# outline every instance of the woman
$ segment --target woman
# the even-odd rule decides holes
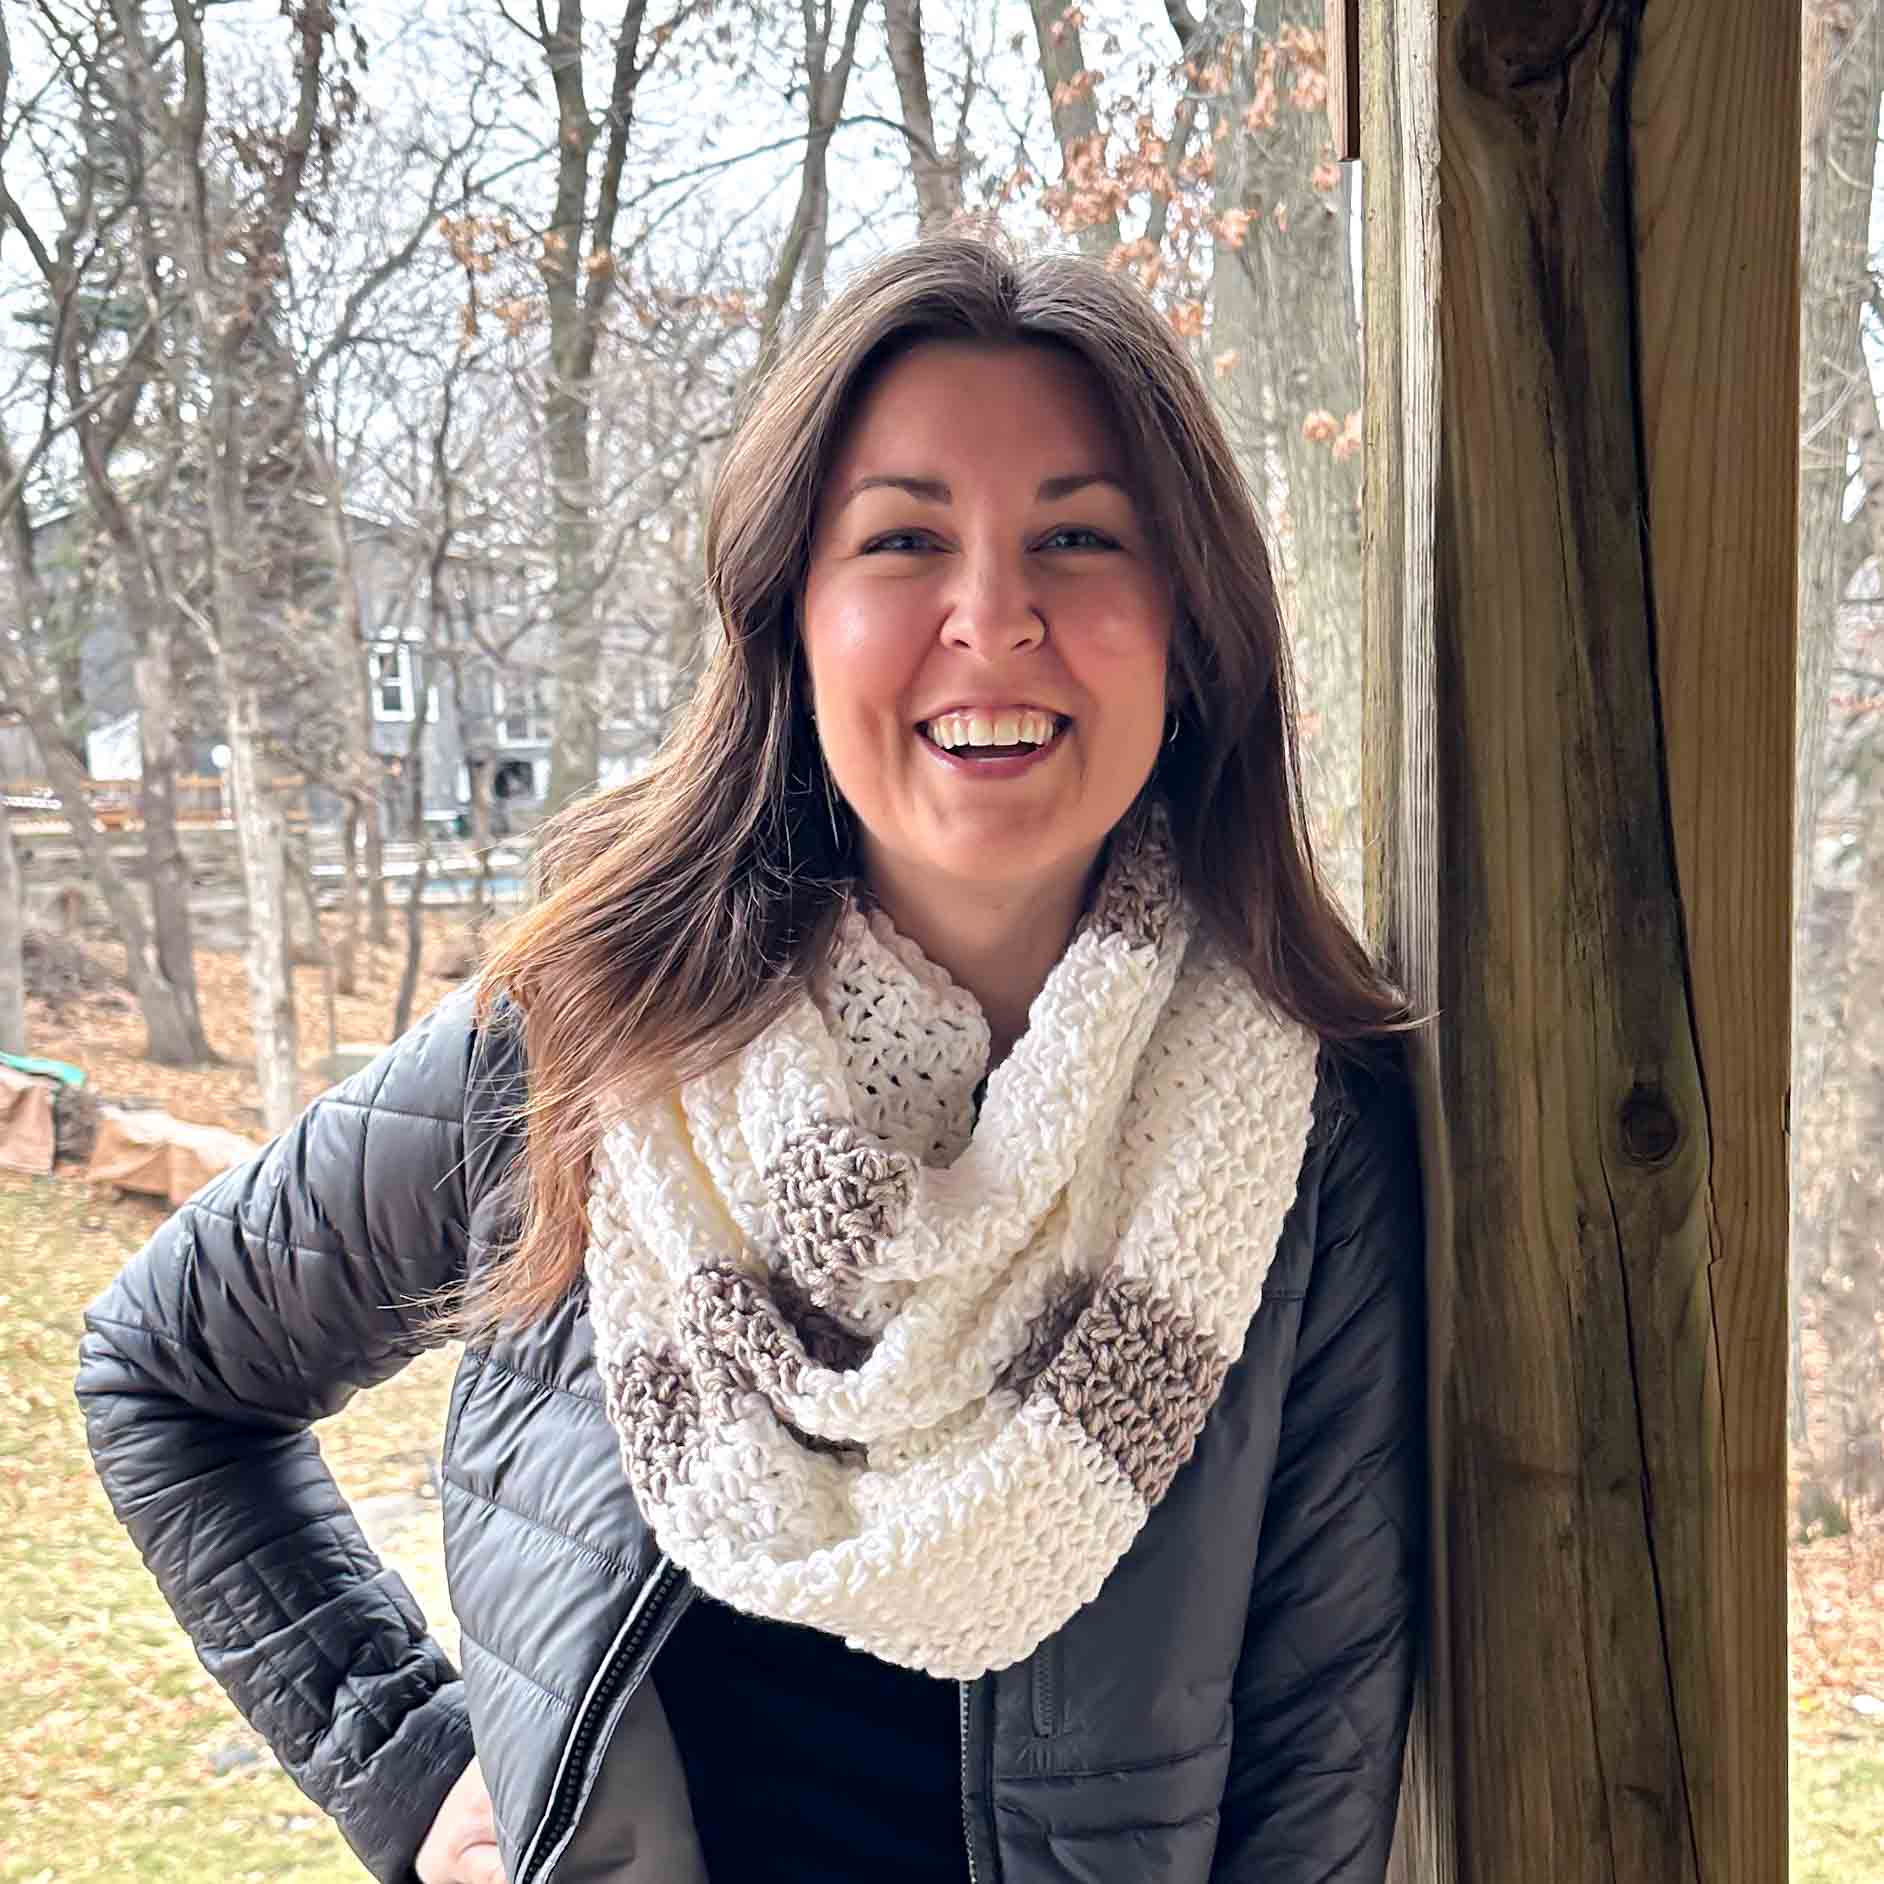
[[[890,257],[845,292],[768,381],[719,471],[706,558],[724,638],[676,735],[646,779],[568,809],[543,836],[540,897],[467,990],[170,1221],[89,1315],[79,1386],[104,1483],[205,1660],[378,1877],[572,1884],[593,1879],[1378,1880],[1386,1867],[1415,1654],[1423,1490],[1420,1192],[1407,1098],[1379,1041],[1406,1021],[1318,884],[1302,820],[1285,650],[1259,525],[1197,378],[1151,306],[1104,269],[955,237]],[[462,1680],[359,1537],[306,1429],[439,1336],[441,1296],[474,1332],[450,1404],[443,1495]]]

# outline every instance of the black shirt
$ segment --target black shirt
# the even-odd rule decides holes
[[[678,1744],[711,1884],[845,1884],[850,1881],[962,1884],[967,1875],[960,1786],[959,1693],[956,1684],[882,1662],[821,1631],[749,1617],[701,1594],[689,1605],[656,1662],[653,1679]]]

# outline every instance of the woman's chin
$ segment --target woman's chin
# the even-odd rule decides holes
[[[1056,828],[1037,832],[1017,831],[1011,819],[990,822],[985,828],[957,829],[921,844],[898,848],[890,867],[895,878],[927,895],[1009,897],[1059,893],[1071,880],[1082,883],[1100,846],[1083,834]]]

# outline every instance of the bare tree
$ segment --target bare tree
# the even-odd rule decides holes
[[[960,129],[952,149],[946,154],[939,145],[929,78],[919,0],[883,0],[887,43],[900,99],[921,228],[925,235],[946,228],[963,207],[963,134]]]
[[[1115,188],[1104,159],[1104,145],[1094,93],[1096,75],[1087,65],[1080,32],[1081,12],[1075,0],[1030,0],[1042,79],[1045,84],[1054,132],[1062,155],[1064,193],[1080,207],[1065,220],[1086,253],[1108,258],[1121,242]]]
[[[1825,722],[1838,608],[1865,546],[1862,533],[1843,529],[1853,434],[1876,431],[1860,336],[1870,282],[1867,253],[1880,94],[1884,87],[1884,38],[1876,6],[1854,8],[1840,0],[1811,0],[1806,9],[1804,150],[1801,237],[1801,469],[1799,770],[1795,877],[1801,895],[1810,897],[1812,847],[1822,795]]]
[[[1819,937],[1817,852],[1826,781],[1829,707],[1845,597],[1860,562],[1884,546],[1884,451],[1860,339],[1871,279],[1866,254],[1884,62],[1884,40],[1875,6],[1857,9],[1816,0],[1806,8],[1803,136],[1799,614],[1800,653],[1794,877],[1801,971],[1795,979],[1794,1147],[1836,1154],[1818,1131],[1827,1064],[1852,1037],[1838,1018],[1847,1003],[1824,999],[1841,937]],[[1825,1300],[1819,1279],[1829,1250],[1829,1215],[1838,1195],[1801,1170],[1794,1183],[1791,1405],[1792,1441],[1805,1448],[1812,1423],[1802,1337],[1805,1317]],[[1844,521],[1854,441],[1868,498],[1853,528]]]
[[[256,186],[226,219],[220,213],[210,148],[210,84],[204,37],[204,0],[171,0],[181,69],[178,102],[170,105],[145,38],[139,0],[115,0],[142,119],[160,138],[180,180],[179,247],[205,418],[204,521],[211,572],[212,609],[202,625],[209,640],[225,705],[230,779],[250,924],[247,952],[258,1078],[267,1128],[284,1130],[298,1108],[296,1033],[287,925],[285,808],[271,778],[270,737],[264,705],[268,654],[252,635],[260,611],[246,471],[258,443],[243,401],[253,385],[245,369],[275,309],[287,226],[299,207],[312,153],[337,132],[323,112],[323,72],[336,22],[317,0],[284,6],[292,37],[295,98],[286,128],[260,123],[237,127],[235,141],[255,170]]]
[[[557,110],[556,194],[542,265],[551,332],[551,362],[544,412],[553,479],[557,631],[554,677],[555,728],[550,761],[549,801],[557,805],[592,786],[600,771],[602,716],[593,685],[602,657],[596,576],[597,536],[591,429],[595,359],[617,266],[613,251],[638,87],[647,67],[639,60],[647,0],[626,0],[615,28],[608,102],[599,126],[587,100],[584,71],[585,0],[559,0],[553,27],[538,0],[538,41],[554,87]],[[602,134],[601,168],[594,209],[590,212],[591,166],[599,130]]]
[[[125,944],[128,977],[146,1024],[146,1055],[166,1064],[187,1064],[197,1056],[189,1011],[166,975],[136,891],[127,881],[91,811],[85,769],[65,736],[64,693],[59,676],[43,659],[43,631],[55,612],[40,570],[35,532],[27,508],[29,479],[58,437],[102,408],[117,394],[116,381],[107,380],[61,417],[54,417],[51,393],[41,402],[38,435],[23,456],[16,455],[4,428],[0,426],[0,519],[12,567],[15,623],[0,630],[0,697],[31,733],[89,871]],[[0,122],[5,120],[11,92],[12,54],[4,13],[0,11]],[[75,285],[68,277],[63,300],[52,310],[54,325],[70,316]],[[18,229],[21,220],[8,209],[0,227]],[[0,170],[0,199],[10,206],[12,194]]]
[[[762,314],[757,372],[764,374],[775,356],[783,338],[785,313],[796,283],[804,315],[812,315],[823,302],[828,245],[830,143],[843,111],[867,0],[850,0],[839,47],[833,57],[832,39],[836,21],[836,0],[802,0],[804,36],[804,83],[807,123],[797,204],[774,267]]]
[[[1194,16],[1182,0],[1167,0],[1167,10],[1207,133],[1192,166],[1210,195],[1207,345],[1211,369],[1248,475],[1267,494],[1282,553],[1300,681],[1313,797],[1343,885],[1352,896],[1358,885],[1360,637],[1361,358],[1342,174],[1328,152],[1322,36],[1284,20],[1277,0],[1225,0]]]
[[[477,192],[475,169],[490,133],[484,69],[475,67],[445,120],[422,104],[412,116],[360,126],[343,149],[325,210],[335,237],[298,255],[284,292],[291,297],[292,338],[284,350],[283,369],[301,381],[311,416],[304,445],[311,492],[318,497],[333,580],[327,622],[338,677],[338,765],[329,781],[343,803],[341,915],[335,978],[342,993],[357,992],[360,941],[389,941],[380,800],[382,766],[372,747],[371,633],[365,610],[366,574],[357,555],[353,485],[366,479],[386,417],[427,398],[440,358],[439,337],[457,325],[458,309],[446,287],[455,264],[438,231],[442,216]]]
[[[125,947],[127,974],[146,1026],[146,1056],[163,1064],[188,1065],[196,1058],[186,1012],[165,975],[138,894],[126,878],[91,810],[86,770],[67,740],[61,720],[59,680],[36,659],[36,629],[52,617],[53,603],[39,572],[34,534],[24,506],[24,468],[0,432],[0,519],[7,527],[19,624],[0,631],[0,698],[30,730],[71,832]]]
[[[142,519],[174,470],[174,462],[135,439],[146,465],[133,495],[113,464],[163,371],[158,345],[167,295],[157,264],[140,119],[126,104],[112,16],[103,8],[58,35],[51,46],[68,119],[53,162],[36,181],[36,194],[53,204],[59,221],[43,234],[11,188],[0,178],[0,218],[18,234],[44,290],[51,381],[46,398],[62,398],[69,414],[90,515],[105,532],[115,573],[120,617],[133,649],[141,749],[140,788],[147,883],[158,962],[177,1006],[186,1062],[214,1059],[200,1019],[189,903],[190,877],[176,825],[178,696],[175,684],[176,617],[156,575],[156,555]],[[61,676],[64,715],[81,711],[75,678]]]

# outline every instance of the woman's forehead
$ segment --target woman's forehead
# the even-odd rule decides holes
[[[1104,388],[1091,367],[1066,349],[1031,343],[924,339],[893,358],[867,380],[828,459],[821,494],[828,499],[861,479],[947,484],[947,467],[1067,459],[1052,466],[1052,477],[1100,476],[1133,493],[1127,449]]]

